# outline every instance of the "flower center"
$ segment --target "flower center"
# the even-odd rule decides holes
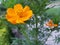
[[[21,18],[23,18],[24,17],[23,12],[18,12],[17,15]]]

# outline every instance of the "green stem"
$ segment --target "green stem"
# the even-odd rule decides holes
[[[36,21],[35,19],[36,23],[36,28],[35,32],[36,30],[36,35],[35,39],[36,45],[38,45],[38,29],[37,24],[38,26],[38,22],[37,19],[38,21],[37,16],[36,14],[35,17]]]
[[[27,33],[25,31],[21,31],[26,40],[26,41],[28,45],[31,43]]]

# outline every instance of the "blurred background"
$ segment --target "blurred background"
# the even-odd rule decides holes
[[[0,45],[60,45],[60,0],[0,0]],[[13,8],[15,4],[19,4],[18,3],[23,5],[23,7],[26,5],[30,6],[31,10],[33,10],[33,14],[34,13],[31,19],[25,22],[27,24],[20,24],[16,26],[17,25],[10,24],[10,23],[6,21],[5,17],[6,11],[8,8]],[[45,26],[46,22],[49,22],[49,20],[52,20],[53,24],[57,24],[59,26],[55,27],[53,26],[51,27],[50,27],[46,25]]]

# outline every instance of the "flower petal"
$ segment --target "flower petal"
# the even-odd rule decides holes
[[[23,10],[23,6],[20,4],[16,4],[14,7],[15,12],[21,12]]]
[[[29,6],[25,6],[23,12],[26,12],[30,10],[30,7]]]
[[[59,24],[54,24],[54,27],[57,27],[58,25]]]
[[[10,16],[15,16],[16,15],[15,11],[11,8],[8,8],[7,10],[7,14]]]
[[[23,15],[25,15],[20,19],[24,21],[31,19],[29,18],[31,18],[33,14],[32,10],[28,10],[30,11],[24,13]]]
[[[16,23],[24,23],[24,21],[23,21],[18,18],[17,17]]]
[[[13,24],[16,24],[16,18],[15,17],[13,18],[8,18],[10,19],[6,18],[6,19]]]

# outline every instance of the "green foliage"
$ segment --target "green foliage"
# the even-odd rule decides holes
[[[4,5],[5,7],[6,8],[12,7],[19,1],[15,0],[2,0],[3,7]]]
[[[0,45],[10,45],[8,37],[8,32],[6,28],[7,27],[2,27],[4,28],[0,28]]]
[[[60,7],[58,8],[51,8],[46,11],[48,17],[54,21],[54,23],[56,23],[60,22],[59,18],[60,20]]]

